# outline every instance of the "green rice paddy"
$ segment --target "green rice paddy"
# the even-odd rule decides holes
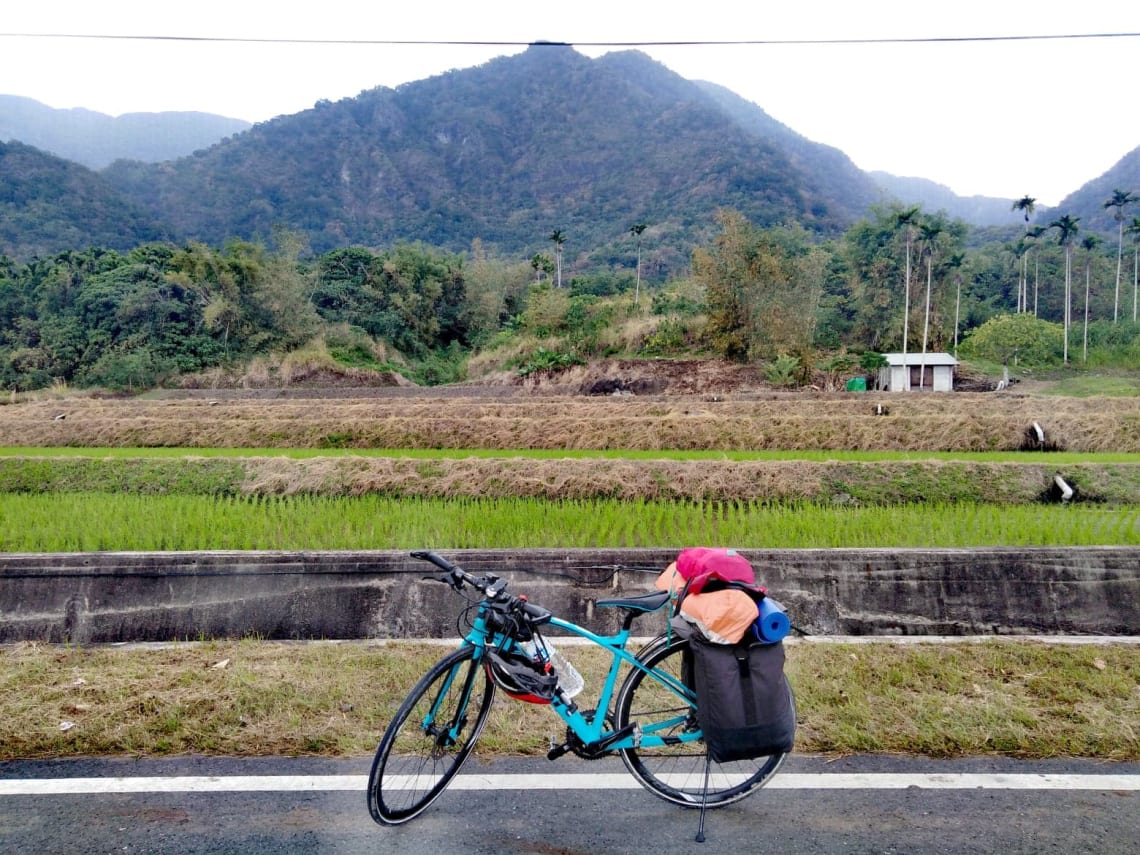
[[[84,493],[23,494],[0,493],[0,552],[377,549],[444,548],[585,548],[674,547],[694,543],[719,543],[754,549],[859,548],[1140,545],[1140,506],[1075,506],[955,504],[932,503],[862,507],[752,502],[661,502],[642,500],[445,499],[301,495],[274,497]]]

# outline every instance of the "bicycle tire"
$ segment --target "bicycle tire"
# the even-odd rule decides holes
[[[441,659],[417,682],[386,729],[376,752],[368,781],[368,804],[373,819],[381,825],[400,825],[416,817],[441,795],[470,754],[482,730],[493,702],[495,688],[481,664],[474,659],[475,648],[464,647]],[[446,722],[442,730],[436,722]]]
[[[784,762],[786,754],[780,753],[747,760],[724,763],[710,762],[707,793],[705,779],[707,748],[703,739],[651,748],[627,748],[619,751],[628,770],[642,786],[666,801],[687,808],[718,808],[740,801],[768,782]],[[647,726],[657,719],[685,716],[683,721],[661,735],[674,735],[699,730],[695,706],[688,705],[673,692],[642,671],[635,669],[628,675],[621,688],[615,706],[615,728],[620,729],[632,721]],[[685,656],[689,654],[687,640],[677,639],[669,643],[663,639],[640,652],[638,657],[647,667],[665,671],[681,682]]]

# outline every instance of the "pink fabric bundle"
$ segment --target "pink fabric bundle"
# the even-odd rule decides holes
[[[721,643],[735,643],[741,639],[758,617],[757,601],[745,591],[738,588],[725,588],[704,592],[705,587],[711,582],[735,583],[765,593],[765,589],[757,584],[754,571],[750,563],[735,550],[722,548],[691,547],[681,551],[677,559],[660,574],[655,583],[656,589],[678,592],[688,586],[680,608],[681,615],[691,622],[710,640]]]

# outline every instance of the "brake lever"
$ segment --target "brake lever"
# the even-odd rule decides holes
[[[461,590],[463,585],[462,580],[455,577],[449,573],[441,573],[437,574],[421,576],[421,580],[435,581],[443,583],[448,585],[457,591]]]

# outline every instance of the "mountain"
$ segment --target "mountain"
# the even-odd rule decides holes
[[[959,196],[946,186],[924,178],[896,176],[885,172],[875,171],[868,174],[881,189],[886,199],[896,201],[905,206],[920,205],[927,212],[945,211],[951,218],[963,220],[975,226],[1009,226],[1024,224],[1023,213],[1011,209],[1014,200],[976,195],[968,197]]]
[[[1089,182],[1063,199],[1057,207],[1043,213],[1050,218],[1067,214],[1080,218],[1079,228],[1082,233],[1091,231],[1111,238],[1115,242],[1118,235],[1118,223],[1114,220],[1115,208],[1104,208],[1104,203],[1112,198],[1115,190],[1131,192],[1138,200],[1124,209],[1126,227],[1134,216],[1140,216],[1140,146],[1126,155],[1105,173]],[[1035,220],[1040,224],[1044,218],[1039,215]]]
[[[795,221],[821,236],[835,236],[877,204],[895,199],[1013,234],[1022,225],[1009,200],[959,197],[934,182],[861,172],[842,151],[807,139],[723,86],[684,79],[639,51],[619,51],[591,60],[567,45],[539,44],[519,54],[397,87],[380,89],[259,124],[212,125],[207,140],[173,154],[118,147],[98,189],[111,222],[130,221],[120,230],[66,207],[66,195],[44,181],[50,170],[37,170],[37,186],[54,201],[37,200],[39,215],[15,211],[28,237],[20,238],[9,220],[7,246],[43,252],[93,245],[111,233],[117,246],[149,219],[151,232],[218,245],[231,238],[268,239],[279,224],[305,235],[315,253],[352,244],[381,249],[399,242],[420,241],[456,251],[468,250],[476,238],[492,249],[521,258],[552,252],[551,233],[562,231],[567,269],[631,267],[631,226],[643,222],[643,268],[658,276],[687,267],[690,249],[715,233],[715,210],[734,207],[759,226]],[[67,144],[97,136],[83,121],[161,121],[173,114],[135,114],[114,120],[88,111],[54,111],[28,99],[0,95],[0,141],[21,126],[24,144],[49,147],[47,126],[68,119]],[[1082,229],[1102,221],[1115,228],[1101,205],[1115,187],[1140,189],[1135,153],[1104,177],[1071,197],[1082,203]],[[130,135],[151,145],[179,137],[173,130],[136,124]],[[81,180],[55,162],[52,167],[64,185]],[[1037,223],[1052,214],[1039,208]]]
[[[871,204],[882,200],[882,190],[870,177],[856,166],[845,153],[835,148],[812,141],[771,117],[760,107],[719,84],[698,81],[697,85],[740,126],[759,137],[777,143],[802,173],[824,177],[829,195],[851,220],[862,215]]]
[[[0,142],[16,140],[94,169],[102,169],[119,158],[151,162],[171,160],[205,148],[230,135],[244,131],[251,126],[250,122],[199,112],[130,113],[115,117],[84,109],[55,109],[29,98],[11,95],[0,95]]]
[[[215,243],[232,236],[265,237],[277,222],[306,233],[314,252],[345,245],[385,246],[398,241],[416,240],[464,251],[474,239],[524,257],[552,250],[548,236],[557,228],[565,233],[568,264],[585,248],[627,256],[631,224],[650,223],[645,242],[681,250],[708,237],[716,208],[735,207],[760,226],[794,219],[819,233],[836,234],[860,215],[877,191],[838,151],[815,145],[785,129],[771,134],[771,119],[756,106],[684,79],[638,51],[622,51],[591,60],[567,46],[539,45],[522,53],[390,89],[380,87],[351,98],[262,123],[203,152],[162,165],[117,162],[105,173],[123,193],[184,236]]]
[[[104,177],[74,162],[57,157],[20,142],[0,143],[0,254],[23,261],[37,255],[49,255],[67,249],[85,249],[92,246],[122,250],[165,237],[164,231],[112,187]]]

